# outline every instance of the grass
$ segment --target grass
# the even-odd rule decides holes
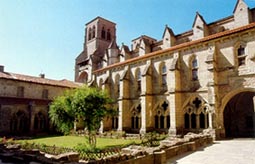
[[[88,144],[88,141],[86,137],[76,136],[48,136],[50,137],[37,138],[26,140],[20,140],[20,142],[24,142],[40,144],[44,144],[49,146],[53,146],[54,145],[58,147],[64,147],[73,148],[79,144],[81,143],[84,144]],[[137,140],[125,139],[121,139],[103,138],[97,138],[97,148],[105,148],[109,147],[118,146],[128,145],[134,143],[138,144],[141,143],[141,140],[135,139]]]

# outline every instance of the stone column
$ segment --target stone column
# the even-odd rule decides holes
[[[130,88],[129,79],[128,73],[129,75],[129,69],[130,68],[126,67],[122,75],[121,74],[119,85],[120,93],[118,101],[119,112],[118,121],[118,126],[117,130],[119,131],[123,131],[131,125],[130,120],[130,113],[129,108],[130,110],[129,101],[129,92]]]
[[[152,122],[151,120],[155,117],[150,115],[149,116],[149,111],[153,110],[152,109],[152,94],[151,96],[152,90],[152,80],[151,76],[152,76],[151,66],[151,62],[152,61],[148,60],[146,65],[143,71],[140,72],[143,72],[141,80],[141,85],[142,83],[141,89],[141,93],[140,97],[141,101],[141,123],[140,134],[144,134],[148,128],[152,128],[153,126]]]
[[[255,128],[255,95],[253,98],[254,109],[253,107],[254,112],[253,115],[253,127]],[[254,137],[255,135],[255,130],[254,131]]]
[[[169,135],[175,136],[177,134],[176,125],[176,113],[175,109],[176,111],[175,100],[175,95],[174,93],[170,93],[170,95],[168,97],[170,112],[170,122]]]
[[[34,112],[35,108],[35,103],[33,102],[29,102],[28,108],[29,114],[30,124],[29,131],[32,132],[34,131],[34,122],[35,116],[34,114],[35,110]]]

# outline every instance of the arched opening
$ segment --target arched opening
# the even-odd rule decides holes
[[[88,79],[88,75],[87,72],[82,72],[79,76],[77,81],[81,83],[87,83]]]
[[[255,108],[254,102],[255,100],[255,92],[242,92],[232,97],[226,105],[224,111],[224,124],[226,137],[255,137]]]
[[[19,110],[17,113],[13,114],[12,119],[11,117],[11,122],[10,126],[11,132],[16,134],[17,133],[24,133],[29,131],[29,123],[28,116],[23,111]]]
[[[46,123],[46,118],[43,113],[39,112],[35,115],[34,122],[34,130],[41,131],[42,131],[46,130],[46,126],[47,128]]]

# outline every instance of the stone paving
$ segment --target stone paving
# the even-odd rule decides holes
[[[172,158],[167,161],[167,164],[255,164],[255,138],[249,138],[245,139],[237,139],[227,140],[215,141],[214,144],[208,146],[203,148],[201,148],[194,152],[188,152],[182,155]]]

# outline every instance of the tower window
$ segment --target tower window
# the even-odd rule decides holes
[[[102,40],[103,39],[107,38],[106,37],[106,32],[103,26],[101,33]]]
[[[88,40],[91,40],[92,34],[92,30],[93,29],[89,28]]]
[[[94,25],[93,27],[92,32],[92,38],[95,38],[96,29]]]
[[[111,40],[111,36],[110,29],[108,29],[107,32],[107,40]]]

